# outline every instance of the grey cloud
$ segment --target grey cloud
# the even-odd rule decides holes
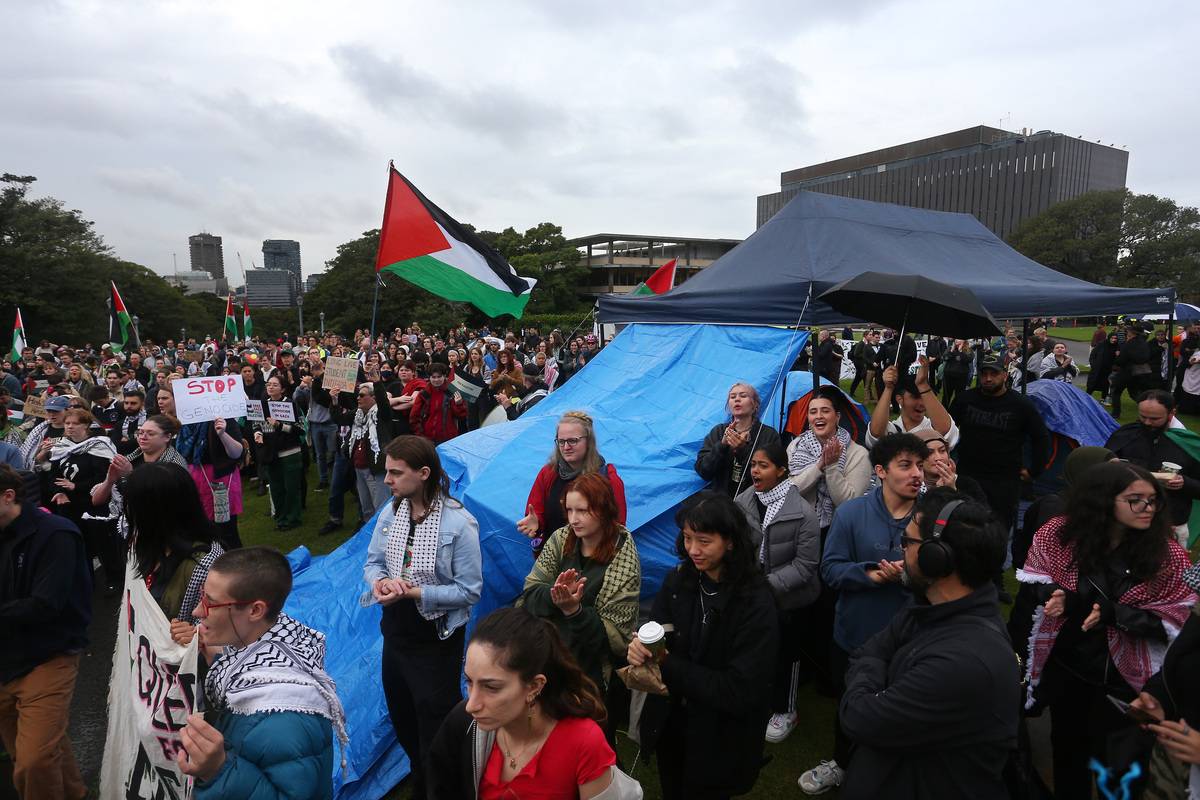
[[[194,112],[219,122],[226,132],[229,143],[249,157],[259,157],[277,150],[339,156],[352,156],[362,153],[361,142],[355,133],[325,117],[287,102],[268,100],[259,102],[238,89],[221,96],[195,96]],[[258,140],[246,143],[246,133]]]
[[[397,59],[386,59],[366,47],[354,45],[340,45],[329,50],[331,57],[346,79],[359,89],[370,103],[383,112],[403,111],[433,121],[445,121],[474,134],[492,137],[512,148],[527,142],[531,136],[563,128],[567,119],[561,110],[508,87],[494,85],[462,91],[440,83]]]
[[[198,205],[197,192],[189,186],[188,182],[175,168],[165,167],[138,167],[126,168],[102,167],[97,170],[97,176],[103,184],[113,189],[126,194],[169,203],[187,209],[194,208]]]
[[[743,51],[738,53],[737,62],[724,70],[722,76],[732,95],[741,106],[747,123],[754,129],[765,131],[775,135],[794,136],[800,133],[807,115],[799,94],[799,87],[806,81],[800,72],[792,66],[763,51]]]

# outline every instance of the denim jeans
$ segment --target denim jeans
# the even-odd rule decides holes
[[[361,510],[364,519],[370,518],[378,508],[384,504],[391,497],[391,493],[384,481],[385,473],[373,473],[370,469],[356,468],[357,486]]]
[[[330,467],[337,449],[338,428],[337,423],[331,422],[309,422],[309,433],[318,470],[319,481],[326,484],[330,483]]]
[[[330,484],[328,504],[329,519],[341,522],[344,514],[345,494],[354,487],[356,480],[355,471],[350,461],[344,454],[341,448],[337,448],[331,470],[332,474]]]

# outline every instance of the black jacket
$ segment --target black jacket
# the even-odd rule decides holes
[[[688,794],[736,795],[752,790],[762,763],[765,727],[771,715],[771,693],[779,640],[775,602],[767,582],[759,574],[739,589],[723,589],[714,597],[703,597],[709,624],[701,625],[701,587],[690,565],[680,566],[668,573],[654,601],[650,618],[675,629],[667,638],[668,655],[662,663],[662,675],[670,695],[670,714],[685,711],[687,719],[683,781]],[[643,740],[657,741],[657,736],[642,725]]]
[[[723,443],[724,432],[729,423],[724,422],[714,426],[706,436],[695,462],[695,470],[701,477],[709,482],[709,487],[732,498],[751,485],[749,473],[750,448],[763,446],[771,442],[780,443],[779,433],[756,418],[749,431],[749,444],[735,451]],[[735,476],[735,468],[740,475]]]
[[[1020,704],[1020,671],[998,610],[996,589],[988,584],[962,599],[937,605],[919,604],[906,608],[856,652],[850,662],[839,712],[842,728],[857,746],[839,796],[845,800],[868,798],[1007,800],[1008,794],[1001,774],[1009,754],[1016,747]]]
[[[1032,401],[1011,389],[998,396],[989,396],[977,388],[967,390],[957,396],[949,412],[961,431],[958,449],[958,473],[968,475],[981,481],[998,480],[1017,481],[1025,459],[1024,444],[1027,436],[1032,447],[1027,468],[1034,477],[1042,472],[1048,460],[1050,435],[1040,414]]]
[[[1200,464],[1166,434],[1165,430],[1151,428],[1139,423],[1129,423],[1114,431],[1105,445],[1119,457],[1151,471],[1159,471],[1164,461],[1180,465],[1185,484],[1178,490],[1166,490],[1172,525],[1179,525],[1188,522],[1193,500],[1200,499]]]
[[[1200,614],[1194,611],[1166,652],[1162,667],[1145,685],[1143,690],[1154,696],[1160,703],[1167,719],[1186,721],[1193,728],[1200,726]]]
[[[69,519],[23,504],[20,516],[0,532],[0,640],[5,644],[0,650],[0,683],[6,683],[22,676],[53,657],[82,650],[87,645],[87,631],[91,618],[92,573],[80,531]]]

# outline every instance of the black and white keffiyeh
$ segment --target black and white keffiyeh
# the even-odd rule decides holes
[[[110,461],[117,454],[114,444],[107,436],[93,436],[78,442],[73,442],[64,436],[57,441],[51,448],[50,458],[52,462],[61,460],[70,456],[86,454],[97,456]]]
[[[398,503],[392,523],[389,527],[385,552],[387,573],[392,579],[400,579],[418,586],[436,585],[435,565],[438,547],[442,503],[439,497],[422,520],[412,525],[410,502],[405,498]],[[424,618],[431,621],[437,619],[442,614],[424,612],[419,602],[416,607]]]
[[[810,428],[796,439],[796,445],[789,460],[789,473],[795,475],[820,460],[823,453],[823,444]],[[831,523],[834,511],[834,505],[828,491],[826,480],[823,475],[818,480],[816,486],[817,495],[815,504],[821,527],[826,529]],[[838,470],[844,472],[851,443],[850,435],[845,429],[839,427],[836,434],[841,447],[837,465]]]
[[[764,531],[771,523],[782,507],[788,491],[792,488],[792,484],[787,480],[783,480],[773,488],[765,492],[755,491],[755,495],[766,508],[762,523]]]
[[[262,637],[243,648],[228,647],[212,664],[205,681],[206,695],[216,708],[241,715],[290,711],[317,715],[331,720],[344,754],[348,742],[343,708],[337,696],[335,683],[324,670],[325,638],[323,634],[281,613],[275,623]]]
[[[373,458],[377,459],[380,453],[380,443],[378,437],[378,405],[373,405],[366,413],[361,409],[356,410],[348,441],[349,451],[353,452],[355,445],[360,439],[367,438],[370,446]]]

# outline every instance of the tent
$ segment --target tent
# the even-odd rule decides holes
[[[641,557],[643,598],[656,592],[667,570],[676,564],[674,514],[680,502],[705,485],[692,468],[700,445],[711,427],[728,419],[725,407],[726,390],[735,382],[750,382],[767,402],[782,384],[783,369],[794,362],[808,336],[805,332],[759,326],[637,325],[627,327],[583,369],[518,420],[472,431],[438,447],[454,496],[461,499],[479,522],[485,587],[475,617],[514,600],[533,562],[529,541],[515,530],[536,473],[551,454],[557,419],[567,410],[585,410],[593,417],[600,452],[618,469],[626,488],[628,521]],[[363,591],[362,570],[373,525],[369,523],[330,555],[311,559],[303,549],[291,554],[296,582],[285,611],[327,634],[327,665],[347,713],[350,740],[345,771],[335,762],[334,786],[339,800],[380,798],[408,772],[408,762],[391,729],[379,681],[381,646],[379,606],[359,607]]]
[[[822,291],[865,271],[917,274],[972,290],[996,319],[1168,312],[1175,300],[1174,289],[1125,289],[1099,286],[1050,269],[1017,253],[969,214],[939,212],[802,191],[759,230],[707,268],[667,294],[641,297],[607,296],[599,298],[599,320],[603,323],[640,322],[781,325],[831,325],[855,321],[815,299]]]
[[[1076,386],[1062,381],[1038,380],[1029,383],[1027,389],[1029,399],[1033,402],[1051,434],[1051,448],[1048,461],[1033,485],[1037,495],[1057,492],[1063,488],[1062,471],[1066,458],[1072,450],[1080,446],[1103,446],[1119,425],[1099,402]]]

